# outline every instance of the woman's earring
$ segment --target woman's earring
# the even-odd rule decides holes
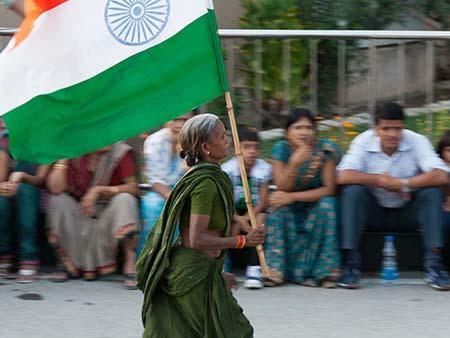
[[[208,157],[210,154],[209,150],[207,153]]]

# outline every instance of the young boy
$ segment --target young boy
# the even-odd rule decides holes
[[[240,126],[238,129],[239,138],[241,145],[241,149],[248,178],[251,192],[252,201],[258,224],[264,224],[264,213],[266,206],[269,189],[269,182],[272,177],[272,168],[270,164],[259,158],[260,152],[260,143],[257,132],[255,130]],[[240,229],[246,232],[251,229],[239,167],[239,160],[235,157],[222,165],[222,170],[228,174],[233,184],[234,192],[235,211],[234,220],[237,226],[233,227],[235,229]],[[260,265],[255,248],[250,248],[247,256],[246,279],[244,284],[245,288],[258,289],[263,287],[263,283]]]

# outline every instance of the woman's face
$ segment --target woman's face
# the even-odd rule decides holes
[[[289,142],[294,148],[300,146],[304,144],[313,145],[315,136],[315,131],[313,123],[307,118],[300,118],[288,128],[286,136]]]
[[[228,156],[228,149],[229,145],[228,142],[228,138],[226,134],[226,130],[223,124],[220,122],[216,127],[210,138],[207,143],[203,144],[203,150],[207,158],[213,162],[219,163],[222,160]]]
[[[442,156],[445,162],[449,165],[450,165],[450,146],[448,146],[444,148],[442,152]]]

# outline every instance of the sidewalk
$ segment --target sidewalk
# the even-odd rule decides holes
[[[363,288],[359,291],[314,289],[292,285],[255,291],[240,288],[235,294],[255,328],[255,338],[303,337],[310,338],[378,338],[385,337],[426,338],[430,337],[445,338],[450,336],[450,293],[437,292],[429,288],[419,279],[402,279],[397,286],[386,287],[379,285],[379,279],[364,280]],[[142,299],[141,291],[130,291],[123,289],[119,278],[113,276],[108,279],[94,282],[73,281],[63,284],[55,284],[42,279],[31,285],[21,285],[12,281],[0,280],[0,337],[7,338],[141,338],[142,330],[140,319],[140,310]],[[25,300],[21,298],[38,298],[42,296],[42,300]]]

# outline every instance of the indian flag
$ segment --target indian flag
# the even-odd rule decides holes
[[[58,159],[76,157],[138,134],[150,128],[156,127],[221,95],[228,90],[214,10],[212,0],[26,0],[26,18],[19,31],[0,56],[0,112],[9,130],[11,151],[16,158],[46,164]]]

